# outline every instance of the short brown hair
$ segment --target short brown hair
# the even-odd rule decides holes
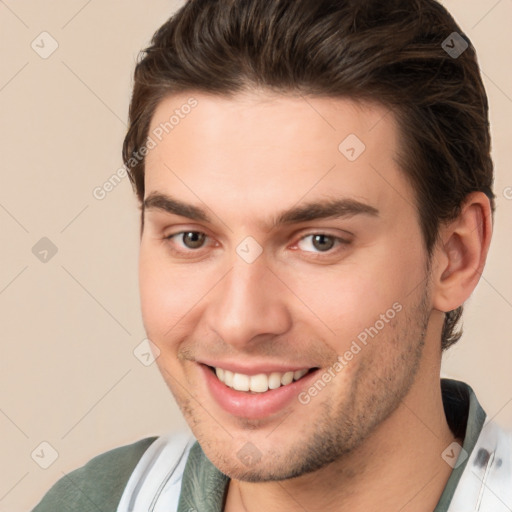
[[[134,158],[146,141],[152,116],[160,101],[171,94],[195,90],[231,97],[237,93],[261,88],[280,93],[292,93],[378,102],[394,112],[400,131],[401,147],[397,157],[402,170],[414,188],[422,233],[429,261],[437,241],[440,224],[454,219],[459,215],[464,198],[473,191],[482,191],[489,197],[493,217],[495,209],[487,98],[480,74],[475,51],[470,41],[444,7],[434,0],[189,0],[154,35],[150,46],[143,52],[134,72],[134,85],[129,114],[129,128],[123,146],[123,159],[140,202],[144,199],[144,158]],[[462,329],[456,330],[463,306],[446,313],[441,342],[443,351],[461,338]],[[450,48],[463,50],[467,42],[468,47],[459,55],[448,52]]]

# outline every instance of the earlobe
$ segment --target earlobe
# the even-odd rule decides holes
[[[478,283],[484,268],[492,233],[492,216],[489,198],[483,192],[473,192],[467,196],[459,216],[451,222],[440,227],[439,243],[434,253],[435,268],[433,272],[434,281],[433,294],[433,307],[444,312],[454,310],[465,302],[469,297]]]

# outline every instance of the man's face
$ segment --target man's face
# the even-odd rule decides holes
[[[149,133],[156,145],[146,157],[144,226],[140,254],[140,283],[143,318],[148,337],[161,351],[156,363],[208,458],[230,477],[255,481],[288,478],[321,468],[359,446],[398,406],[411,387],[420,363],[431,308],[426,277],[426,258],[412,190],[394,160],[399,142],[394,117],[379,106],[358,106],[349,100],[248,94],[231,99],[199,93],[179,94],[162,101],[155,113]],[[180,114],[166,135],[163,126],[178,108]],[[336,216],[323,210],[337,201]],[[197,102],[195,108],[182,108],[192,96]],[[175,209],[184,204],[194,208]]]

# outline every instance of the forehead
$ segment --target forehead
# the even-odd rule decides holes
[[[399,136],[394,115],[381,105],[357,102],[344,98],[295,96],[258,91],[229,97],[190,91],[165,98],[158,106],[153,116],[148,134],[155,144],[146,156],[145,197],[156,191],[177,196],[190,203],[197,204],[202,200],[221,201],[223,208],[236,201],[244,212],[255,214],[258,209],[290,206],[304,201],[341,195],[366,202],[379,209],[389,206],[410,208],[413,202],[411,191],[395,160]]]
[[[385,137],[388,143],[392,141],[396,132],[395,119],[387,107],[380,104],[353,100],[348,98],[321,97],[292,94],[280,94],[262,90],[255,90],[238,94],[232,97],[210,94],[199,91],[192,91],[168,96],[157,105],[148,130],[159,138],[172,134],[174,139],[178,140],[181,132],[193,122],[196,136],[210,139],[212,135],[233,135],[237,139],[244,138],[247,142],[260,140],[267,142],[291,136],[300,133],[306,136],[311,144],[322,142],[314,138],[321,134],[326,144],[333,145],[347,130],[358,134],[370,145],[377,143]]]

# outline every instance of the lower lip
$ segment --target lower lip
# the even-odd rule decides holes
[[[208,366],[201,364],[200,366],[204,374],[209,391],[217,403],[228,413],[235,416],[251,419],[261,419],[276,413],[280,411],[296,399],[299,394],[309,383],[314,377],[318,370],[309,373],[297,381],[294,381],[290,384],[262,393],[252,393],[234,390],[220,381]]]

